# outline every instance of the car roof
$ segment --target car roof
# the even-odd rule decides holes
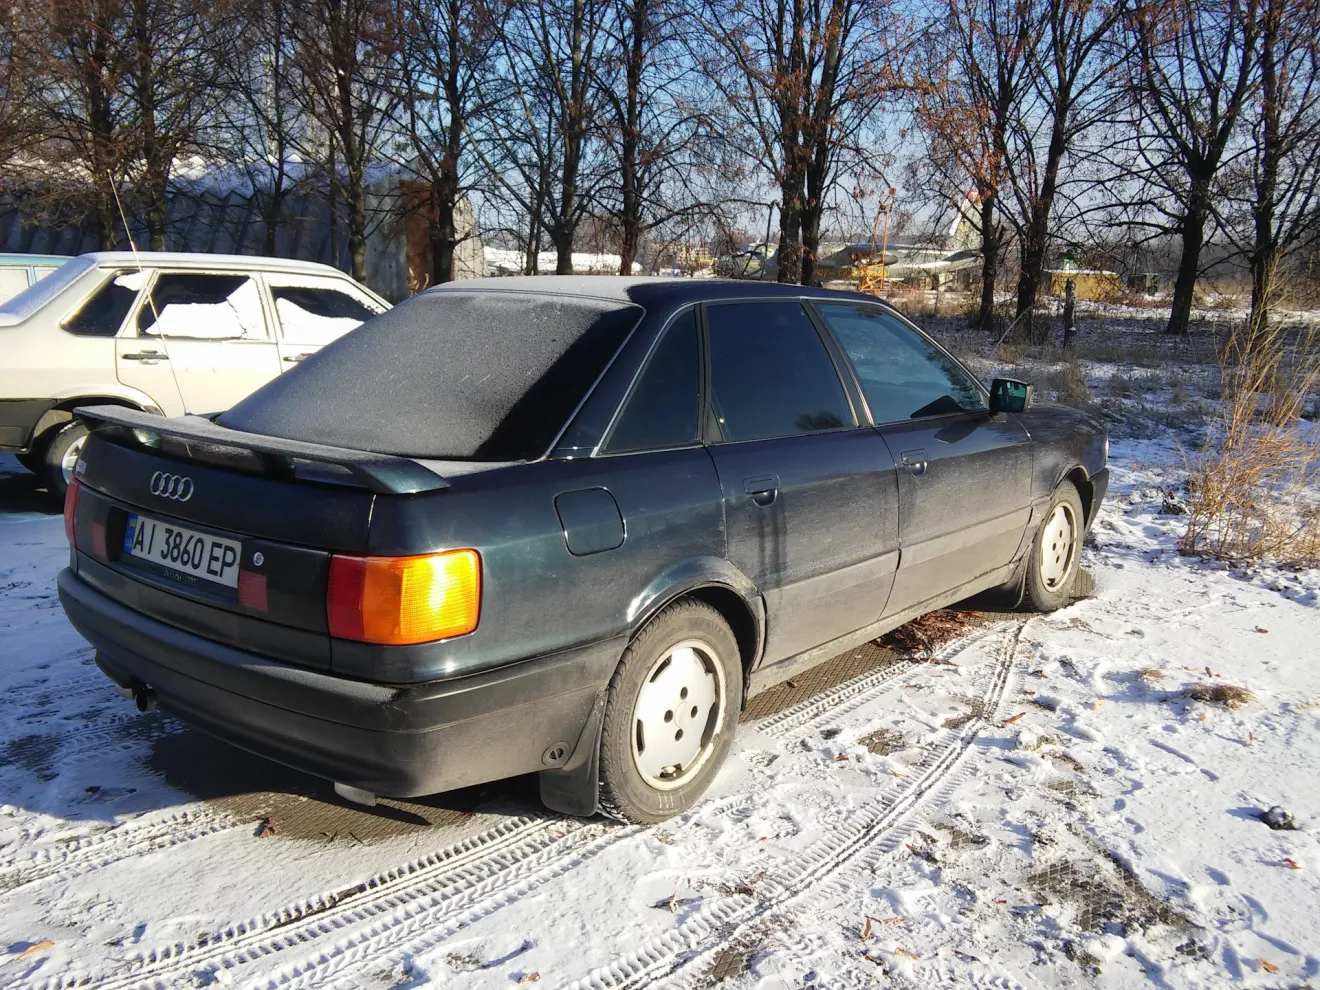
[[[60,265],[69,260],[73,256],[63,255],[33,254],[16,253],[0,253],[0,265],[7,266]]]
[[[242,268],[250,270],[267,270],[349,277],[340,270],[324,264],[293,259],[246,255],[213,254],[193,252],[109,251],[88,253],[81,256],[101,267],[134,267],[140,264],[145,267],[210,268]]]
[[[786,283],[720,278],[696,278],[680,276],[611,276],[537,275],[500,278],[473,278],[449,282],[430,288],[426,292],[465,291],[489,291],[571,295],[634,303],[646,306],[659,305],[679,306],[685,303],[723,299],[792,298],[850,299],[888,305],[876,297],[855,291],[818,288]]]

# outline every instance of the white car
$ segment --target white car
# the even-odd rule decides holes
[[[78,256],[0,307],[0,452],[14,452],[23,465],[43,477],[50,492],[62,496],[86,435],[85,428],[72,420],[71,410],[78,405],[111,402],[167,416],[220,413],[303,358],[390,307],[386,301],[336,269],[320,264],[272,258],[179,253],[107,252]]]

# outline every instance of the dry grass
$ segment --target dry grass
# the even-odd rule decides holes
[[[1093,396],[1080,365],[1073,360],[1063,364],[1052,376],[1061,402],[1076,407],[1090,406],[1093,402]]]
[[[942,610],[926,614],[886,634],[878,642],[882,645],[902,655],[932,657],[941,646],[966,634],[977,625],[982,613],[973,611]]]
[[[1320,337],[1314,329],[1287,336],[1276,327],[1248,325],[1227,344],[1221,359],[1222,401],[1200,457],[1188,477],[1191,500],[1187,529],[1179,545],[1184,552],[1204,554],[1236,563],[1263,561],[1305,566],[1320,564],[1320,500],[1317,496],[1317,478],[1320,474],[1320,431],[1300,428],[1313,393],[1320,389]]]
[[[1189,688],[1186,693],[1193,700],[1209,704],[1218,704],[1230,709],[1238,709],[1253,701],[1255,697],[1252,692],[1244,688],[1230,684],[1213,682],[1202,682]]]
[[[1140,669],[1136,673],[1136,677],[1141,680],[1148,683],[1154,683],[1163,680],[1166,675],[1161,671],[1155,668],[1149,667]]]

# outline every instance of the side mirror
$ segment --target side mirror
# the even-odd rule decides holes
[[[1032,406],[1033,386],[1024,382],[1009,379],[995,378],[992,383],[990,391],[990,410],[991,414],[1004,413],[1021,413]]]

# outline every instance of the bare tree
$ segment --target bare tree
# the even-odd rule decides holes
[[[1252,280],[1250,340],[1267,341],[1270,310],[1277,298],[1279,266],[1290,253],[1306,249],[1320,239],[1320,3],[1315,0],[1262,0],[1258,39],[1259,85],[1243,109],[1244,124],[1250,128],[1249,151],[1228,172],[1227,188],[1214,205],[1228,237],[1248,258]]]
[[[1112,84],[1113,72],[1122,55],[1121,47],[1111,44],[1123,13],[1125,0],[1041,0],[1039,10],[1040,26],[1028,76],[1034,86],[1034,101],[1020,113],[1013,167],[1006,171],[1022,218],[1019,277],[1015,318],[1021,336],[1042,344],[1047,325],[1033,326],[1032,313],[1038,296],[1051,233],[1051,223],[1060,186],[1062,170],[1080,135],[1111,114],[1116,89]]]
[[[845,155],[858,170],[874,163],[875,142],[868,130],[883,99],[899,87],[901,20],[886,0],[829,0],[828,4],[793,0],[695,0],[705,40],[695,51],[722,96],[736,139],[758,162],[779,189],[780,212],[779,281],[813,281],[821,222],[829,189],[838,178]]]
[[[200,150],[204,129],[220,105],[220,77],[229,53],[226,42],[233,38],[224,2],[206,4],[183,0],[129,0],[128,17],[131,47],[125,78],[140,175],[137,184],[151,250],[166,250],[167,193],[175,163],[184,152]]]
[[[29,90],[28,98],[44,139],[34,150],[33,175],[47,204],[85,208],[95,216],[100,247],[114,249],[122,225],[115,197],[133,162],[135,143],[125,83],[132,55],[128,0],[55,0],[49,3],[28,2],[21,7],[24,35],[21,71],[40,83]]]
[[[322,145],[314,128],[308,136],[305,156],[314,160],[323,153],[331,197],[331,224],[335,222],[335,200],[342,195],[347,222],[350,271],[354,278],[365,280],[368,225],[367,192],[369,165],[378,158],[392,110],[389,74],[395,39],[388,0],[299,0],[295,26],[299,69],[309,95],[308,104],[312,116],[323,124],[325,140]]]
[[[309,128],[306,88],[299,69],[292,21],[295,0],[247,0],[243,8],[238,48],[228,60],[223,80],[226,97],[219,114],[219,151],[246,176],[263,229],[264,252],[275,255],[288,199],[299,187],[305,171],[298,158]]]
[[[501,0],[400,0],[397,14],[398,112],[407,139],[405,143],[411,168],[429,180],[430,194],[427,209],[433,284],[452,280],[455,252],[460,240],[455,221],[457,203],[473,182],[464,160],[469,124],[487,112],[492,91],[487,79],[493,74],[493,56],[502,33],[508,6]]]
[[[987,331],[994,327],[994,299],[1006,236],[1002,203],[1006,176],[1016,165],[1008,143],[1021,114],[1032,58],[1041,25],[1030,0],[946,0],[923,42],[928,68],[916,90],[916,118],[926,138],[927,152],[920,160],[921,170],[934,176],[937,195],[959,208],[968,183],[981,245],[982,262],[981,297],[974,325]]]
[[[618,169],[615,189],[602,188],[599,198],[617,228],[621,275],[632,273],[645,234],[664,227],[667,241],[679,239],[711,215],[721,178],[730,175],[723,155],[726,145],[714,128],[710,111],[710,90],[703,75],[685,55],[681,34],[689,24],[682,6],[674,0],[607,0],[604,23],[609,47],[597,62],[602,115],[601,132]]]
[[[1146,191],[1129,197],[1134,223],[1159,233],[1175,233],[1182,243],[1167,333],[1186,334],[1208,226],[1212,222],[1216,180],[1235,152],[1232,144],[1242,113],[1257,85],[1257,42],[1261,24],[1260,0],[1132,0],[1125,19],[1133,50],[1130,63],[1131,116],[1122,123],[1117,148],[1126,152],[1119,171],[1124,179]]]

